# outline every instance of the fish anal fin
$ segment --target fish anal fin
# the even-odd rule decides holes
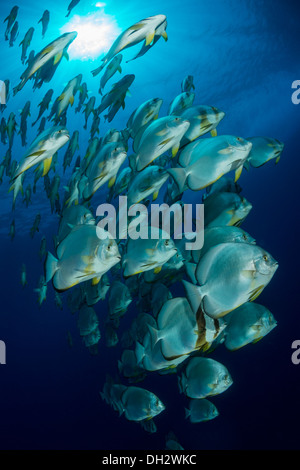
[[[43,161],[43,172],[42,176],[45,176],[49,171],[51,166],[52,160],[52,156],[48,158]]]
[[[145,46],[149,46],[152,42],[154,38],[155,34],[155,30],[154,30],[150,32],[149,32],[146,37],[145,44]]]
[[[56,55],[55,56],[54,60],[53,65],[56,65],[61,59],[63,55],[63,54],[64,53],[60,52]]]
[[[110,188],[114,185],[116,180],[116,176],[112,177],[109,181],[108,186],[108,188]]]
[[[94,277],[92,280],[92,286],[93,286],[97,285],[100,281],[101,280],[101,276],[99,277]]]

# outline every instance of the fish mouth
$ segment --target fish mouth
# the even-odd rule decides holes
[[[75,40],[78,35],[78,32],[74,31],[73,32],[67,33],[70,37],[70,41],[71,41]]]

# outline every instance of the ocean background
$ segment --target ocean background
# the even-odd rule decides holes
[[[292,82],[300,78],[299,2],[278,0],[184,0],[154,0],[150,2],[106,0],[105,13],[113,17],[121,31],[144,17],[162,13],[167,16],[169,42],[160,40],[145,56],[127,64],[139,49],[130,48],[123,52],[123,74],[134,73],[136,78],[131,88],[132,97],[127,97],[125,110],[121,109],[110,126],[101,116],[100,136],[110,128],[123,129],[131,113],[138,105],[151,98],[160,97],[164,100],[161,116],[165,114],[169,104],[180,91],[180,84],[186,75],[194,75],[196,104],[214,105],[227,114],[218,127],[218,134],[231,134],[246,137],[259,135],[273,137],[285,143],[285,148],[278,166],[272,161],[261,168],[243,172],[239,181],[244,195],[254,206],[242,227],[279,262],[279,269],[258,300],[273,313],[279,325],[267,337],[234,353],[220,347],[211,356],[227,367],[235,382],[229,390],[212,400],[219,410],[221,416],[210,422],[194,425],[184,419],[184,408],[189,401],[179,394],[176,375],[163,376],[153,373],[138,385],[155,392],[166,405],[166,410],[155,419],[158,431],[149,435],[137,424],[118,416],[99,396],[107,373],[115,375],[122,350],[120,344],[115,348],[105,348],[104,322],[107,312],[107,301],[95,305],[100,321],[101,337],[98,356],[91,356],[83,344],[77,326],[77,317],[71,314],[65,301],[62,312],[55,307],[53,288],[49,282],[46,302],[39,308],[35,288],[44,269],[38,255],[42,235],[47,236],[47,248],[53,252],[52,236],[56,233],[59,218],[51,210],[40,179],[31,205],[27,208],[19,195],[14,215],[11,211],[12,197],[8,192],[8,177],[0,187],[0,267],[0,340],[5,341],[7,349],[7,366],[0,366],[0,449],[164,449],[166,433],[173,431],[184,449],[298,449],[300,445],[300,366],[291,364],[292,342],[300,338],[299,275],[299,169],[300,106],[292,104]],[[29,27],[34,26],[36,31],[30,49],[37,51],[57,37],[70,19],[65,18],[69,1],[44,1],[28,0],[21,2],[18,17],[20,34],[12,49],[4,39],[4,19],[17,1],[1,1],[0,18],[0,79],[9,79],[15,87],[23,70],[20,43]],[[32,91],[32,82],[27,83],[22,91],[8,101],[5,117],[13,110],[17,114],[27,100],[31,100],[32,121],[37,117],[37,107],[49,87],[54,89],[54,97],[58,96],[68,80],[81,72],[99,106],[101,97],[97,94],[100,76],[93,78],[90,72],[99,65],[100,60],[70,58],[70,62],[63,60],[50,84],[44,84],[40,90]],[[80,154],[83,158],[89,136],[83,129],[84,117],[68,109],[68,126],[69,131],[80,130]],[[85,16],[96,11],[95,3],[82,0],[71,15]],[[50,24],[45,39],[41,38],[41,25],[36,24],[46,8],[51,12]],[[133,302],[121,323],[121,331],[128,328],[137,311]],[[13,159],[20,160],[24,153],[19,136],[15,136]],[[38,211],[42,217],[39,231],[31,240],[29,232]],[[23,262],[27,266],[28,286],[22,290],[20,275]],[[12,243],[7,233],[13,217],[16,224],[16,236]],[[38,126],[31,128],[31,120],[28,129],[28,144],[35,138]],[[60,151],[57,171],[62,175],[62,162],[66,147]],[[67,331],[72,333],[74,346],[70,349],[67,342]],[[92,199],[94,209],[101,201],[101,192]],[[189,201],[199,201],[198,193],[189,193]],[[105,91],[121,77],[117,74],[106,86]],[[3,158],[7,148],[1,144],[0,149]]]

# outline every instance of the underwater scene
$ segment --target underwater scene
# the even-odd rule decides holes
[[[1,66],[0,73],[1,312],[0,317],[0,449],[157,450],[299,449],[300,392],[299,251],[299,119],[300,113],[299,4],[293,1],[241,0],[166,0],[149,2],[109,0],[103,2],[80,0],[64,1],[9,0],[1,2],[0,23]]]

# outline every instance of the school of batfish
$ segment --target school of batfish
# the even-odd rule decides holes
[[[216,107],[195,103],[195,89],[193,76],[189,75],[182,81],[180,94],[170,103],[167,117],[160,114],[163,99],[155,97],[139,105],[130,116],[123,130],[111,129],[99,138],[100,116],[110,123],[121,108],[125,108],[126,97],[135,79],[135,74],[126,74],[105,93],[107,84],[117,72],[122,73],[122,51],[139,43],[143,46],[134,59],[142,57],[162,38],[167,41],[167,18],[163,15],[156,15],[137,22],[124,31],[114,42],[97,69],[92,71],[93,78],[101,74],[98,97],[90,95],[82,73],[70,79],[56,98],[53,89],[48,89],[39,105],[32,127],[39,123],[35,139],[27,144],[27,125],[31,112],[31,102],[27,100],[20,113],[20,124],[16,113],[5,114],[9,108],[10,80],[5,80],[7,100],[1,107],[1,145],[8,147],[0,166],[0,183],[7,175],[13,197],[13,210],[20,192],[27,208],[41,178],[51,207],[51,212],[60,215],[53,250],[47,251],[46,236],[42,237],[39,254],[46,267],[36,290],[40,306],[45,301],[49,280],[54,285],[56,306],[62,310],[65,296],[70,311],[77,314],[79,334],[91,354],[97,354],[101,336],[97,311],[103,316],[108,304],[104,336],[107,347],[115,347],[119,342],[123,349],[116,369],[125,384],[108,376],[100,394],[103,399],[128,420],[138,422],[149,432],[156,432],[153,418],[166,409],[165,405],[154,393],[135,385],[149,374],[177,374],[179,390],[190,400],[185,415],[192,424],[215,419],[220,414],[210,398],[225,391],[234,383],[230,373],[224,365],[206,355],[222,344],[231,352],[260,340],[276,326],[276,320],[267,308],[254,302],[273,277],[278,266],[277,261],[248,234],[240,226],[253,207],[241,194],[241,188],[237,183],[243,168],[257,168],[274,159],[278,164],[284,145],[275,138],[259,136],[246,138],[232,135],[217,135],[218,124],[225,118],[225,113]],[[200,250],[187,250],[185,243],[189,234],[182,233],[182,239],[166,238],[162,227],[156,227],[157,239],[114,238],[107,231],[104,237],[99,237],[98,219],[92,210],[91,201],[103,186],[107,188],[105,197],[96,203],[113,203],[118,210],[118,196],[126,195],[130,204],[148,204],[157,199],[159,192],[165,204],[182,203],[183,193],[204,204],[204,244]],[[25,68],[12,93],[16,95],[32,81],[34,90],[50,82],[64,57],[68,60],[68,48],[78,35],[75,31],[66,33],[49,43],[39,52],[28,52],[35,30],[31,27],[20,44],[22,51],[21,60]],[[67,128],[76,95],[77,101],[75,113],[84,113],[86,131],[89,125],[90,135],[84,156],[77,158],[63,195],[59,192],[62,176],[61,166],[64,174],[79,149],[79,129],[70,134]],[[5,39],[12,48],[18,34],[18,9],[16,5],[6,19]],[[118,331],[121,320],[132,303],[137,313],[130,327],[120,335]],[[17,161],[13,148],[14,139],[18,129],[25,151]],[[46,36],[50,15],[47,9],[38,23],[42,24],[42,36]],[[39,230],[41,216],[38,212],[30,232],[32,238]],[[171,433],[167,438],[167,448],[182,448]],[[21,271],[22,287],[27,285],[26,267],[23,263]],[[16,235],[14,219],[8,232],[12,240]],[[79,2],[73,0],[68,8],[68,16]],[[57,154],[64,146],[65,150],[63,161]],[[179,285],[185,296],[177,297]],[[73,344],[72,335],[68,333],[69,346]],[[25,177],[32,178],[25,188]]]

